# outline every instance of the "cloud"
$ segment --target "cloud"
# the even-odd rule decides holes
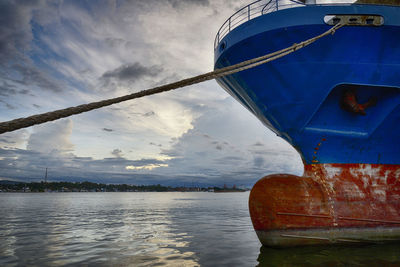
[[[13,81],[21,84],[26,86],[30,86],[35,85],[42,89],[45,89],[57,93],[62,91],[63,89],[59,83],[42,71],[35,67],[27,65],[15,64],[13,67],[14,70],[18,71],[22,78],[21,80],[13,80]],[[25,95],[29,91],[24,91]]]
[[[157,144],[153,142],[150,142],[149,145],[160,147],[162,147],[162,144]]]
[[[149,165],[137,166],[129,165],[125,167],[127,171],[128,170],[148,170],[150,171],[156,168],[164,167],[168,167],[168,164],[147,164]]]
[[[16,109],[17,108],[13,105],[12,105],[9,103],[5,101],[0,99],[0,102],[4,104],[7,108],[7,109],[12,110]]]
[[[107,44],[108,45],[113,48],[117,48],[126,43],[126,41],[125,40],[121,38],[116,38],[108,37],[104,39]]]
[[[155,114],[155,112],[153,111],[149,111],[151,112],[145,112],[147,113],[143,114],[144,117],[148,117],[156,115]]]
[[[163,69],[157,66],[147,67],[146,67],[142,65],[138,62],[135,63],[123,65],[114,70],[110,71],[107,72],[102,75],[102,78],[113,78],[122,81],[130,81],[134,80],[139,79],[144,76],[153,77],[157,76],[162,70]]]
[[[53,9],[55,5],[51,4],[47,5],[46,1],[0,1],[0,79],[3,83],[0,89],[0,95],[7,99],[7,109],[17,109],[25,108],[23,103],[30,102],[25,97],[29,95],[33,96],[34,92],[41,90],[50,91],[54,93],[59,93],[63,91],[65,86],[57,78],[50,74],[43,64],[37,65],[35,60],[41,58],[37,53],[38,48],[35,43],[35,35],[37,32],[34,28],[41,13],[46,12],[56,14]],[[56,72],[57,66],[51,72]],[[21,96],[18,95],[24,95],[25,99]]]
[[[122,158],[123,155],[122,150],[118,149],[114,149],[111,153],[113,155],[118,158]]]
[[[290,173],[301,175],[302,171],[302,166],[300,158],[296,151],[282,140],[276,138],[272,139],[271,133],[260,123],[254,123],[256,118],[231,98],[227,98],[214,108],[210,109],[193,122],[193,128],[179,138],[174,141],[171,148],[162,150],[162,153],[172,158],[168,163],[170,168],[181,174],[203,177],[204,181],[221,181],[223,176],[244,184],[250,184],[256,180],[270,173]],[[260,140],[270,140],[274,140],[263,144]]]
[[[18,96],[16,95],[26,96],[30,91],[26,89],[20,89],[14,82],[12,83],[7,82],[6,78],[5,80],[1,81],[4,83],[0,86],[0,97],[4,99],[0,99],[0,102],[5,104],[5,105],[8,109],[12,110],[17,108],[15,105],[9,104],[13,102],[9,99],[12,97]]]
[[[251,146],[259,147],[263,147],[264,145],[264,144],[260,142],[257,142],[255,143]]]
[[[176,184],[176,177],[172,178],[150,173],[155,169],[168,167],[168,163],[155,159],[151,159],[129,160],[123,157],[107,158],[97,160],[90,157],[80,157],[76,156],[71,153],[51,153],[29,150],[12,148],[8,149],[0,148],[0,163],[1,175],[4,177],[18,179],[24,181],[32,181],[43,180],[45,169],[48,168],[49,180],[76,181],[82,181],[86,180],[98,182],[115,183],[146,184],[156,184],[160,183],[167,184]]]
[[[210,4],[208,0],[168,0],[168,1],[174,9],[175,8],[181,8],[183,4],[184,5],[196,5],[205,6],[209,6]]]
[[[124,1],[110,1],[101,3],[76,1],[51,2],[47,1],[0,2],[0,74],[1,116],[6,119],[22,114],[35,113],[39,107],[44,110],[75,105],[130,93],[211,70],[213,66],[213,41],[216,32],[223,22],[240,7],[249,3],[245,0],[233,1],[212,0]],[[56,177],[69,180],[92,179],[96,181],[144,183],[178,183],[195,179],[211,185],[223,181],[239,181],[250,184],[269,172],[298,172],[301,161],[294,150],[271,134],[250,114],[234,101],[212,80],[195,86],[120,104],[107,108],[29,129],[24,136],[1,137],[4,159],[0,161],[1,174],[17,177],[43,177],[45,167],[52,166],[50,173]]]
[[[259,157],[254,157],[254,166],[259,168],[260,167],[264,166],[265,161],[263,157],[261,157],[257,156]]]
[[[15,131],[13,132],[0,135],[0,147],[15,148],[19,148],[23,147],[27,140],[29,135],[27,130],[23,129],[21,130]]]
[[[122,128],[126,131],[141,132],[145,135],[151,137],[156,134],[158,138],[162,137],[162,139],[175,137],[179,137],[193,127],[192,124],[193,120],[198,116],[198,112],[193,112],[190,105],[183,103],[176,99],[163,95],[156,95],[149,98],[138,99],[131,103],[122,104],[123,109],[114,113],[115,118],[113,127],[118,129]],[[150,142],[154,142],[154,138],[150,138]],[[121,120],[122,124],[116,124]]]
[[[3,85],[0,86],[0,96],[8,96],[17,94],[17,90],[14,88],[17,88],[13,85],[6,82],[8,81],[3,81]]]
[[[30,136],[28,140],[27,149],[29,150],[46,153],[56,152],[57,153],[64,153],[69,152],[73,150],[74,146],[70,141],[70,136],[72,132],[73,125],[72,120],[68,119],[58,121],[33,127],[33,132]]]
[[[8,60],[22,57],[23,56],[21,51],[29,50],[29,46],[32,36],[31,28],[29,23],[32,17],[32,11],[35,7],[34,1],[32,1],[32,6],[26,3],[20,4],[16,1],[0,1],[0,65],[7,64]]]

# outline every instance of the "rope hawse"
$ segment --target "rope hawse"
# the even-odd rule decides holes
[[[327,31],[319,35],[297,44],[296,43],[291,46],[281,50],[271,53],[233,65],[222,68],[203,74],[168,84],[145,90],[123,96],[90,103],[67,108],[54,111],[17,119],[0,123],[0,134],[32,126],[82,113],[121,102],[172,90],[225,76],[258,66],[285,56],[311,44],[312,43],[325,36],[335,33],[336,30],[344,26],[343,24],[337,24]]]

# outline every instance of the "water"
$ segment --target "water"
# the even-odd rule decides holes
[[[0,194],[0,266],[185,266],[378,266],[400,266],[400,246],[396,244],[353,247],[327,247],[280,249],[262,248],[252,228],[247,207],[248,193],[173,193],[6,193]]]

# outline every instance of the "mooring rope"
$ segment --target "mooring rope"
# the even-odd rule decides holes
[[[127,95],[110,99],[99,101],[58,110],[17,119],[0,123],[0,134],[32,126],[86,112],[103,107],[122,102],[168,91],[210,80],[235,73],[258,66],[285,56],[307,46],[321,38],[330,34],[332,34],[338,29],[344,26],[343,24],[337,24],[327,31],[319,35],[297,44],[296,43],[287,48],[252,59],[241,62],[237,64],[222,68],[203,74],[164,85],[141,91]]]

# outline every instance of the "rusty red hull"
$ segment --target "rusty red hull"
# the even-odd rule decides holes
[[[400,240],[400,165],[362,164],[311,164],[305,166],[305,171],[302,177],[286,174],[269,175],[258,181],[253,188],[250,195],[249,204],[251,218],[255,229],[261,242],[268,246],[289,246],[313,244],[374,242]]]

